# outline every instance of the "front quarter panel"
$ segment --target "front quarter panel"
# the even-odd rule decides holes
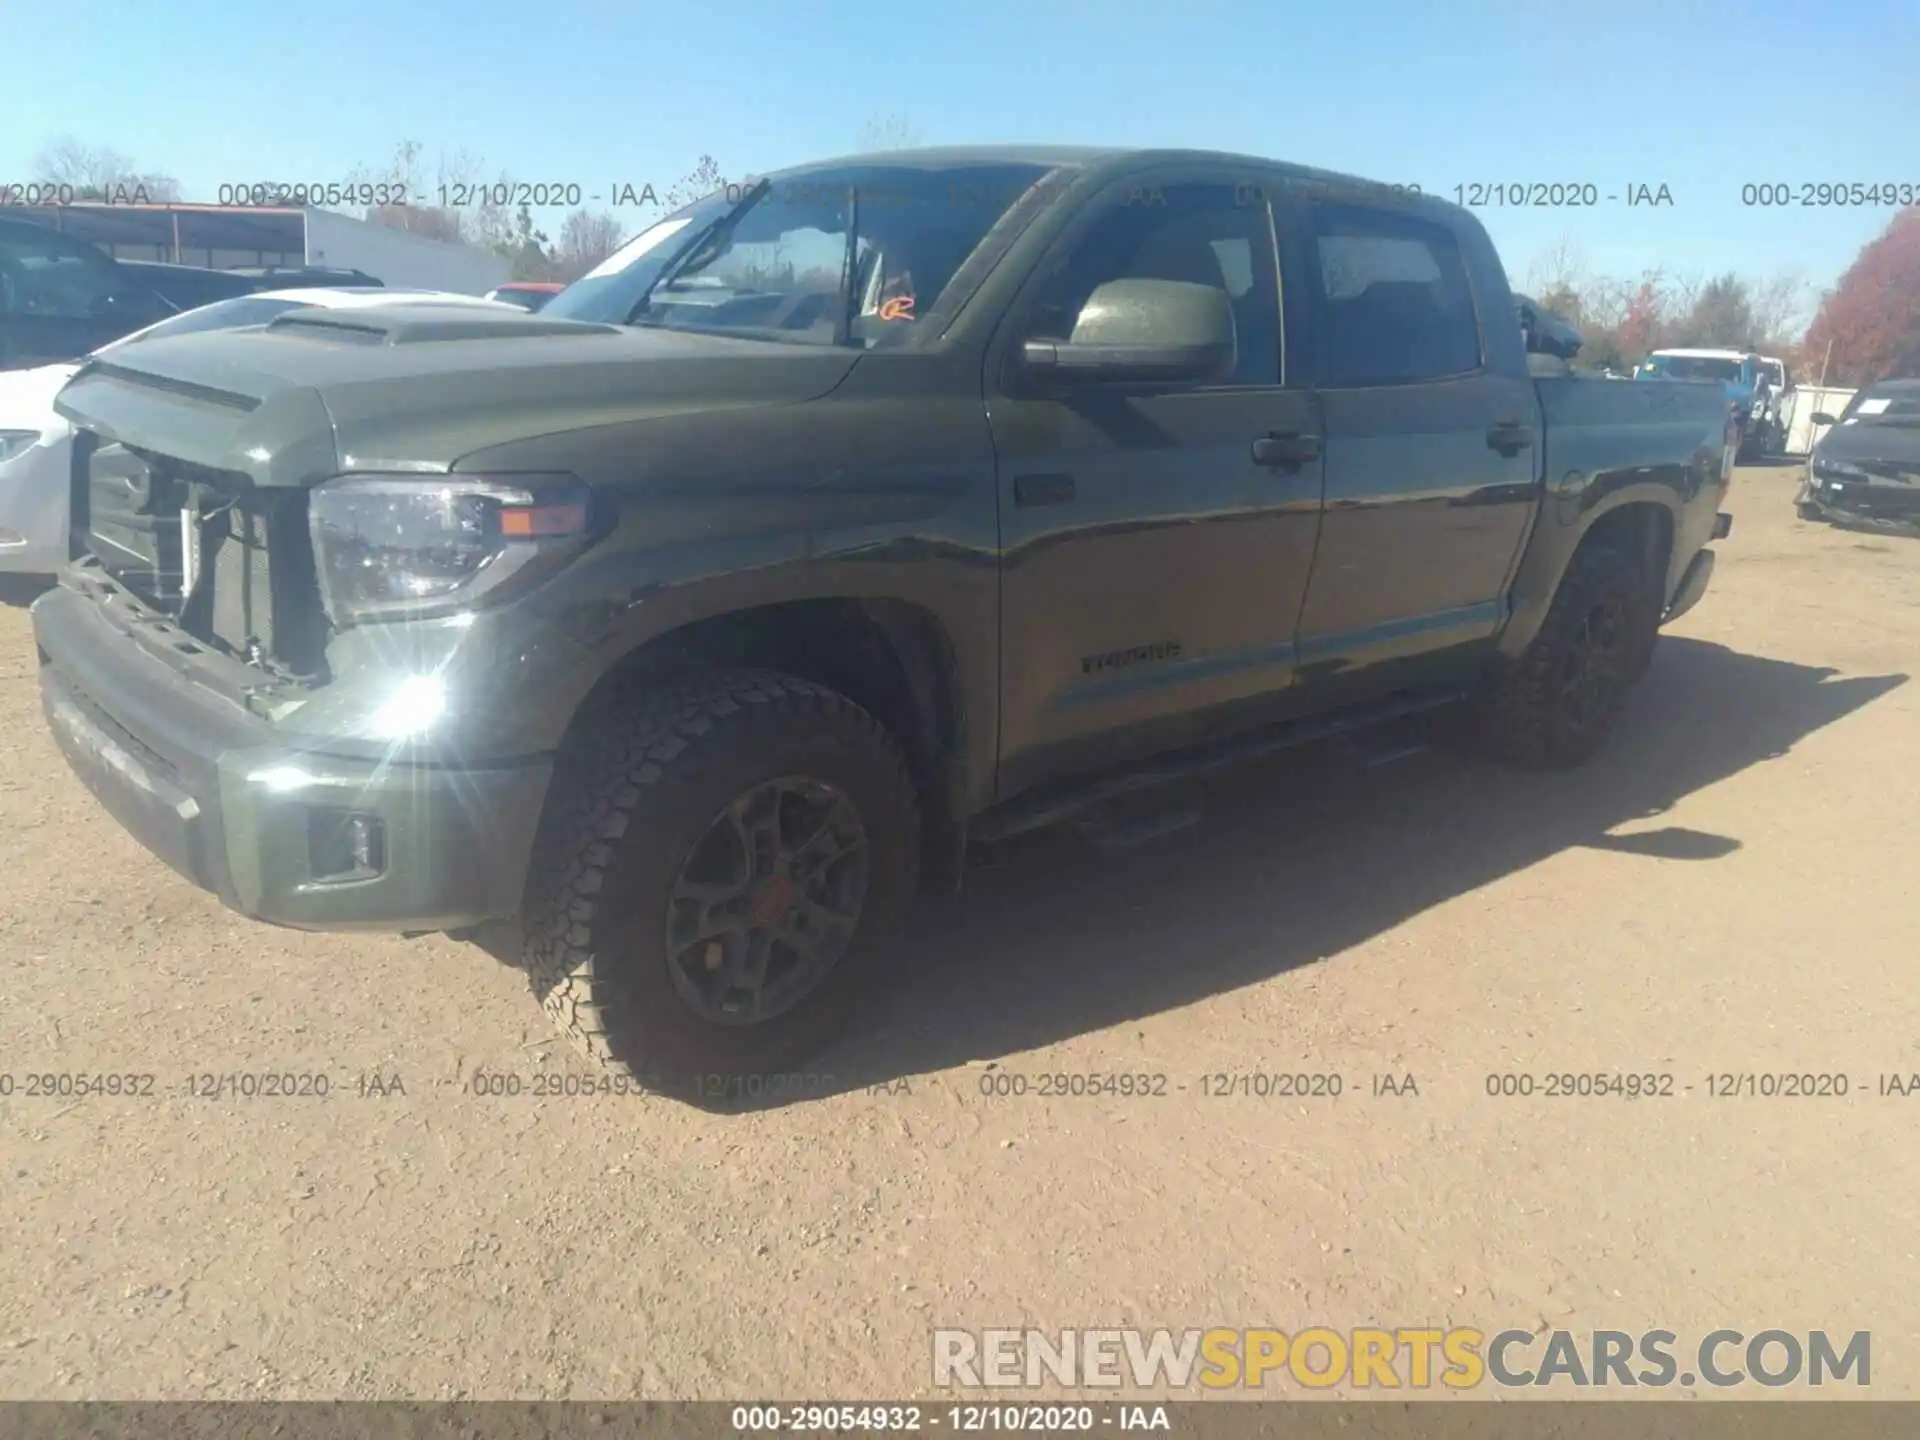
[[[464,754],[498,758],[551,751],[592,686],[633,650],[693,622],[770,604],[835,597],[901,600],[928,610],[947,634],[960,695],[974,697],[964,727],[969,783],[990,784],[992,769],[992,693],[998,624],[991,446],[978,391],[978,357],[870,356],[835,394],[812,402],[742,413],[665,416],[521,442],[466,456],[462,472],[570,472],[590,484],[606,513],[607,533],[582,557],[522,601],[463,622],[361,627],[336,636],[328,654],[337,674],[439,671],[449,688],[448,726],[440,743]],[[320,731],[342,722],[310,708],[293,723]],[[364,709],[365,696],[340,701]]]

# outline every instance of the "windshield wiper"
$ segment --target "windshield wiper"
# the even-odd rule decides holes
[[[696,233],[659,272],[628,313],[626,324],[634,324],[648,309],[654,294],[695,262],[722,247],[744,217],[771,189],[770,179],[763,178],[750,188],[730,210],[706,230]]]

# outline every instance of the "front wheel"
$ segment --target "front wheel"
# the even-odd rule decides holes
[[[596,701],[564,749],[524,906],[525,964],[543,1007],[586,1055],[644,1086],[697,1099],[778,1094],[871,992],[917,884],[920,824],[915,793],[900,747],[869,713],[838,692],[775,672],[727,670],[629,687]]]
[[[1589,545],[1577,552],[1560,584],[1538,635],[1518,658],[1501,664],[1481,696],[1482,734],[1497,754],[1534,768],[1566,768],[1583,762],[1597,751],[1618,716],[1626,694],[1641,670],[1657,633],[1659,607],[1637,561],[1611,546]]]

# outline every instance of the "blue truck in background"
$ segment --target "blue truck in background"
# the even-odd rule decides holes
[[[1634,379],[1719,383],[1723,388],[1738,435],[1738,454],[1743,458],[1777,455],[1784,451],[1783,396],[1773,382],[1770,366],[1756,353],[1730,349],[1666,349],[1654,351],[1636,369]]]

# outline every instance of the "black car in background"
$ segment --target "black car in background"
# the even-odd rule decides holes
[[[0,218],[0,369],[18,369],[72,359],[177,312],[263,288],[263,281],[241,275],[175,264],[118,261],[92,245],[34,222]]]
[[[1920,535],[1920,376],[1879,381],[1860,388],[1838,417],[1816,412],[1813,423],[1831,427],[1813,447],[1798,504],[1802,517],[1826,519],[1849,525]]]
[[[134,279],[152,289],[178,310],[185,310],[251,293],[264,287],[262,282],[246,277],[203,267],[163,262],[115,260],[115,264]]]

